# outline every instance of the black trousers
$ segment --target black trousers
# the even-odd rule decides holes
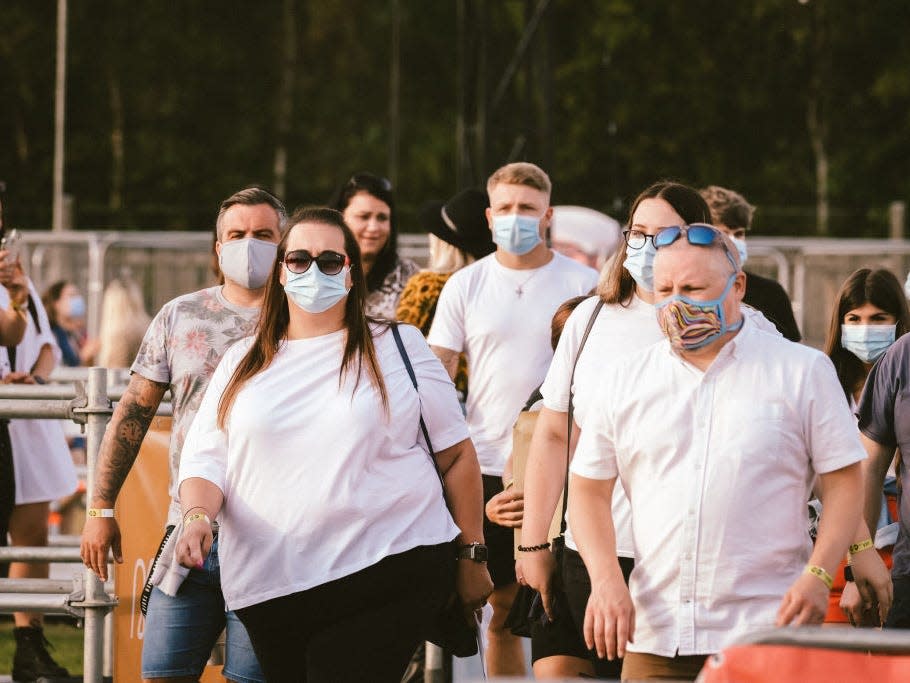
[[[563,581],[565,593],[569,604],[569,611],[582,643],[584,643],[583,627],[586,608],[591,591],[590,578],[580,554],[566,546],[563,556]],[[615,679],[620,679],[622,664],[622,659],[607,660],[598,658],[595,650],[589,650],[589,654],[594,665],[596,678]],[[635,562],[630,558],[619,557],[619,562],[627,585]]]
[[[13,456],[7,420],[0,420],[0,547],[8,546],[8,531],[11,514],[15,506],[15,486]],[[0,563],[0,578],[8,578],[9,563]]]
[[[429,625],[451,596],[454,584],[454,566],[451,543],[419,547],[387,558],[356,573],[307,590],[236,610],[249,635],[268,683],[303,683],[369,681],[399,683],[418,643],[425,638]]]

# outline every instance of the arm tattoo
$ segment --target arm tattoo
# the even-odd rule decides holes
[[[105,432],[100,449],[95,476],[93,496],[95,500],[101,500],[113,505],[126,478],[138,454],[142,442],[167,388],[166,384],[152,381],[134,374],[127,389],[117,406],[110,423]]]

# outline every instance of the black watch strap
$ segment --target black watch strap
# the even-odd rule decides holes
[[[464,545],[459,548],[457,556],[457,559],[468,559],[480,563],[484,563],[488,561],[488,550],[487,546],[478,542]]]

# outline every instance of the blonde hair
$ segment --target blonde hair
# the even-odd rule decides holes
[[[487,194],[492,194],[493,190],[500,184],[526,185],[545,193],[549,199],[552,189],[552,184],[547,174],[540,168],[534,164],[526,162],[514,162],[506,165],[496,170],[489,178],[487,182]]]
[[[111,281],[105,289],[103,294],[99,337],[99,349],[97,361],[100,366],[110,368],[123,368],[131,365],[140,346],[144,335],[151,319],[145,309],[141,289],[134,280],[116,279]]]
[[[429,255],[428,270],[433,272],[446,274],[455,272],[475,261],[474,257],[466,252],[430,233],[429,238]]]

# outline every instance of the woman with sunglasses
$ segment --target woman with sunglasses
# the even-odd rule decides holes
[[[560,582],[553,580],[558,570],[546,536],[566,480],[567,458],[571,458],[584,414],[585,401],[598,384],[598,364],[639,351],[663,339],[654,304],[653,266],[656,234],[671,227],[708,222],[711,211],[697,190],[675,182],[661,181],[647,188],[633,202],[625,235],[626,250],[617,252],[607,264],[596,294],[578,306],[567,322],[543,387],[544,407],[539,416],[532,441],[525,479],[522,546],[540,549],[522,553],[515,567],[519,580],[541,591],[544,606],[551,619],[565,618],[553,606],[559,603],[567,607],[577,635],[576,647],[591,657],[597,677],[620,678],[622,661],[600,659],[584,645],[583,630],[585,610],[590,591],[590,580],[571,534],[571,525],[567,523]],[[631,531],[630,507],[621,486],[617,488],[613,503],[618,557],[627,582],[633,567],[635,552]],[[774,328],[760,313],[744,308],[744,313],[754,318],[766,329]],[[569,442],[569,409],[575,413]],[[701,231],[686,233],[689,240],[699,239]],[[719,233],[707,227],[704,236],[716,237]],[[590,329],[580,354],[579,347],[589,325]],[[675,240],[671,229],[664,238]]]
[[[217,368],[183,448],[179,493],[185,515],[176,555],[184,566],[194,566],[204,559],[212,540],[211,521],[221,514],[220,555],[224,600],[246,626],[268,681],[398,681],[433,618],[449,599],[454,579],[467,616],[481,606],[493,588],[481,553],[457,551],[471,558],[454,561],[453,538],[461,549],[473,551],[482,543],[482,496],[479,467],[451,381],[417,329],[403,325],[399,331],[417,379],[415,391],[390,326],[364,315],[365,285],[358,242],[337,211],[319,208],[298,210],[281,242],[267,287],[258,335],[232,347]],[[419,433],[422,416],[433,444],[439,477]]]
[[[843,284],[837,295],[824,348],[825,352],[833,362],[846,398],[854,414],[867,378],[876,360],[884,354],[894,341],[910,329],[910,311],[899,281],[895,275],[886,269],[862,268],[852,273]],[[846,581],[843,564],[837,571],[825,623],[852,623],[856,625],[878,625],[878,620],[863,610],[862,600],[854,583]],[[892,470],[890,483],[886,481],[886,488],[893,484],[895,478]]]
[[[419,270],[419,266],[410,259],[400,257],[397,252],[397,240],[398,230],[393,189],[390,181],[367,172],[360,172],[354,174],[346,183],[337,189],[329,205],[343,214],[344,220],[356,237],[363,260],[363,274],[366,279],[367,291],[365,310],[367,315],[380,319],[394,320],[400,296],[409,278]]]

